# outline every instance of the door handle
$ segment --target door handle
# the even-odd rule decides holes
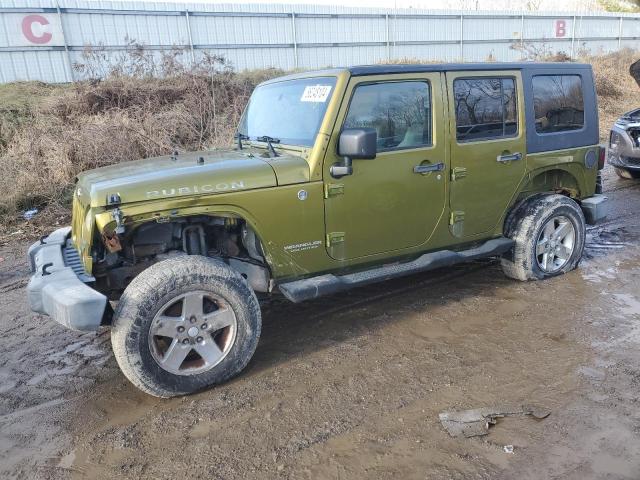
[[[441,163],[429,164],[423,164],[414,166],[413,171],[414,173],[423,174],[438,171],[444,171],[444,163],[440,162]]]
[[[497,161],[501,163],[513,161],[517,161],[522,159],[522,154],[518,152],[517,153],[509,154],[504,154],[497,156]]]

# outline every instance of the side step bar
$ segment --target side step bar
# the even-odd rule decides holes
[[[462,251],[444,250],[425,254],[410,262],[387,265],[356,273],[336,276],[332,274],[327,274],[280,284],[279,289],[290,301],[297,303],[350,289],[356,287],[387,280],[416,273],[435,269],[481,258],[504,254],[513,247],[513,240],[502,237],[490,240],[477,247]]]

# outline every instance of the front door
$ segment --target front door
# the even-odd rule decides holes
[[[468,238],[488,236],[496,229],[525,172],[525,146],[523,89],[520,71],[491,71],[487,72],[450,72],[446,74],[449,103],[449,128],[451,143],[451,182],[450,205],[451,211],[450,224],[453,235],[459,238]]]
[[[347,260],[390,252],[396,252],[427,243],[443,213],[445,203],[446,148],[441,74],[437,73],[380,76],[380,80],[352,78],[339,114],[324,163],[326,240],[329,255],[336,260]],[[337,154],[337,142],[340,132],[346,128],[375,128],[377,133],[377,155],[374,160],[353,160],[353,174],[340,178],[333,178],[329,170],[331,165],[341,160]]]

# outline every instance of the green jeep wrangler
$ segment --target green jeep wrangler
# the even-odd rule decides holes
[[[79,175],[73,199],[73,226],[58,230],[31,246],[28,253],[33,275],[27,289],[31,308],[70,328],[87,331],[110,325],[114,355],[127,378],[146,393],[162,397],[187,394],[230,379],[247,365],[256,349],[261,329],[260,296],[279,293],[295,303],[363,285],[488,256],[500,256],[505,274],[520,281],[537,280],[565,273],[578,266],[585,243],[585,225],[604,217],[605,203],[598,184],[606,152],[598,144],[598,116],[592,71],[589,65],[529,63],[429,65],[374,65],[297,74],[268,81],[256,87],[239,125],[234,149],[175,154],[96,169]]]

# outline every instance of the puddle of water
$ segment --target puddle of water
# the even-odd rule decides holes
[[[77,353],[85,357],[99,357],[111,354],[109,349],[108,351],[103,345],[99,344],[91,343],[87,345],[78,349]]]
[[[634,295],[623,293],[617,293],[613,296],[620,301],[618,302],[624,304],[619,306],[620,311],[625,315],[640,315],[640,301]]]
[[[606,280],[615,280],[618,276],[619,272],[617,266],[619,262],[616,262],[616,266],[605,269],[599,269],[588,271],[590,272],[581,271],[582,276],[584,280],[594,283],[601,283]]]

